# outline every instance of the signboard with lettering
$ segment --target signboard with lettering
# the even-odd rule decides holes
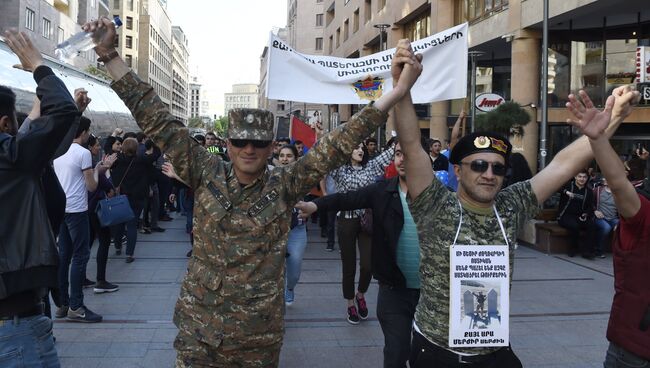
[[[487,112],[491,111],[495,109],[500,105],[506,102],[504,98],[498,94],[490,93],[485,93],[477,96],[475,100],[475,105],[478,110],[483,112]]]
[[[646,83],[650,82],[650,47],[640,46],[642,47],[637,47],[636,58],[636,83]]]
[[[647,101],[650,101],[650,86],[644,86],[642,90],[642,98]]]

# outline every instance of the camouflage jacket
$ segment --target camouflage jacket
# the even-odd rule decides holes
[[[460,215],[459,201],[456,193],[449,191],[434,177],[431,185],[416,198],[409,202],[410,210],[417,227],[420,243],[421,261],[420,266],[421,292],[415,315],[415,321],[424,336],[438,345],[448,349],[449,317],[450,247],[453,243],[459,225]],[[503,222],[510,247],[510,271],[511,278],[513,273],[514,249],[518,231],[525,222],[535,216],[539,209],[536,197],[528,180],[510,186],[498,193],[495,199],[495,206]],[[474,208],[463,203],[463,221],[456,245],[501,245],[505,242],[496,217],[493,208]],[[454,348],[453,350],[470,354],[485,354],[491,352],[499,348]]]
[[[359,143],[385,121],[388,116],[372,106],[366,107],[349,121],[318,141],[314,147],[294,164],[265,171],[256,181],[244,187],[238,183],[231,164],[210,153],[189,136],[188,129],[170,114],[150,85],[143,82],[132,72],[111,85],[131,111],[138,124],[170,158],[180,178],[195,190],[193,253],[175,310],[174,321],[179,328],[212,346],[217,346],[221,343],[246,347],[259,347],[281,342],[283,331],[285,254],[292,209],[326,173],[346,162]]]

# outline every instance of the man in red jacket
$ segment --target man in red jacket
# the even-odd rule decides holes
[[[621,219],[612,250],[614,255],[615,293],[607,333],[607,337],[610,343],[604,364],[604,368],[635,367],[650,367],[650,285],[647,281],[650,276],[650,200],[637,192],[625,175],[625,167],[603,133],[609,122],[609,114],[597,112],[586,93],[580,91],[584,104],[577,102],[575,96],[570,96],[571,102],[566,104],[577,119],[569,122],[581,130],[588,137],[596,160],[611,189]],[[638,99],[638,93],[626,87],[614,91],[615,98],[623,98]],[[624,116],[630,115],[631,107],[627,103]]]

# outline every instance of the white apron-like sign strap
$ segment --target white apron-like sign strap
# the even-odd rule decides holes
[[[505,230],[498,212],[494,208],[506,245],[455,245],[462,223],[462,206],[461,209],[461,219],[454,243],[450,248],[450,308],[449,339],[448,343],[450,347],[496,347],[509,345],[509,279],[510,275],[509,258],[509,247]]]
[[[266,98],[271,99],[328,104],[364,104],[375,100],[392,89],[391,63],[395,48],[363,57],[354,59],[302,54],[295,51],[286,42],[271,33],[268,51]],[[467,73],[468,25],[465,23],[421,40],[412,42],[412,47],[416,54],[423,54],[423,72],[411,90],[413,103],[424,103],[461,98],[465,98],[467,93]]]

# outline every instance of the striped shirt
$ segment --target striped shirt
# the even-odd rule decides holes
[[[344,193],[362,188],[375,182],[377,177],[383,175],[385,167],[389,165],[394,155],[394,146],[392,146],[371,160],[364,166],[359,166],[355,167],[349,164],[346,164],[334,170],[329,174],[335,182],[338,193]],[[360,217],[364,209],[352,211],[345,211],[355,214],[351,217]]]

